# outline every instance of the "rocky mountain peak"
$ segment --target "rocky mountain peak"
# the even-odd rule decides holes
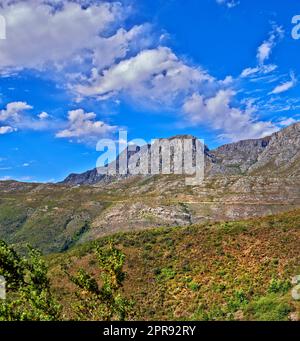
[[[300,175],[300,121],[271,135],[260,139],[244,140],[234,143],[226,144],[220,147],[210,151],[205,145],[205,167],[207,176],[237,175],[258,174],[269,172],[273,174],[278,173],[290,175]],[[62,183],[74,185],[83,184],[93,184],[101,182],[109,182],[112,180],[123,178],[128,176],[110,176],[98,174],[97,169],[93,169],[82,174],[70,174]],[[130,167],[130,162],[136,162],[136,152],[147,153],[150,145],[146,145],[133,151],[124,150],[117,159],[114,164],[118,164],[119,160],[122,156],[122,153],[127,153],[128,167]],[[160,142],[164,140],[168,141],[191,139],[195,141],[197,137],[190,135],[178,135],[168,138],[156,139]],[[108,164],[108,168],[114,166]]]

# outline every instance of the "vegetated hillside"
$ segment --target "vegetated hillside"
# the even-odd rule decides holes
[[[237,220],[273,214],[291,210],[300,207],[300,177],[285,177],[279,178],[256,176],[227,176],[208,178],[199,186],[186,186],[183,176],[171,176],[136,177],[120,180],[111,183],[92,186],[77,186],[41,184],[28,184],[13,182],[0,182],[0,238],[22,250],[29,243],[47,253],[64,251],[76,244],[81,243],[118,232],[149,229],[162,226],[186,226],[208,221]]]
[[[126,265],[125,296],[134,298],[135,306],[131,319],[138,320],[289,320],[298,320],[300,316],[300,302],[293,299],[291,295],[291,278],[300,274],[300,210],[269,217],[236,222],[210,223],[185,227],[167,228],[115,235],[110,238],[126,254]],[[69,264],[71,273],[81,267],[96,276],[99,272],[96,259],[92,252],[92,243],[88,243],[62,254],[48,256],[53,287],[64,307],[65,319],[73,318],[72,301],[76,290],[66,277],[61,269],[61,264]],[[98,243],[104,244],[108,243],[108,238],[101,238]]]

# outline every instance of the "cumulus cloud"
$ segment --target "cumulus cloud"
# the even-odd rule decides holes
[[[183,107],[183,111],[191,123],[196,124],[205,124],[209,126],[213,129],[221,132],[220,137],[234,141],[246,138],[257,138],[268,135],[279,129],[270,122],[265,122],[256,120],[253,115],[255,110],[251,105],[247,106],[244,110],[234,107],[231,103],[235,95],[234,91],[228,89],[226,90],[220,90],[214,97],[205,98],[199,94],[194,94],[189,98],[186,101]]]
[[[167,105],[175,101],[178,96],[183,96],[187,94],[191,91],[213,82],[215,80],[209,74],[200,68],[190,67],[181,60],[167,47],[157,47],[159,48],[148,50],[144,50],[133,57],[122,61],[112,66],[101,74],[97,74],[87,85],[80,85],[76,87],[76,91],[81,95],[86,96],[95,96],[101,99],[106,99],[120,93],[125,92],[136,99],[144,98],[153,103],[163,103]]]
[[[51,116],[46,112],[40,112],[42,113],[38,114],[38,118],[41,120],[44,120],[49,118]]]
[[[150,45],[152,40],[150,34],[151,29],[149,24],[145,24],[143,25],[135,26],[129,30],[125,30],[124,28],[120,28],[115,34],[109,37],[105,38],[99,37],[96,42],[92,52],[93,56],[93,65],[96,70],[102,70],[106,67],[110,66],[117,60],[126,57],[128,53],[131,49],[134,50],[138,47],[141,48]]]
[[[0,110],[0,122],[3,121],[5,121],[12,120],[16,122],[17,121],[20,119],[20,114],[26,110],[32,109],[32,106],[28,104],[25,102],[12,102],[7,104],[5,109]]]
[[[0,126],[0,135],[2,135],[14,132],[15,130],[16,132],[16,129],[9,126]]]
[[[21,114],[25,111],[33,108],[31,106],[25,102],[12,102],[7,104],[5,109],[0,110],[0,124],[5,124],[4,126],[0,126],[0,134],[2,135],[14,132],[18,130],[17,126],[22,121]]]
[[[19,101],[11,102],[6,105],[5,109],[0,110],[0,124],[5,124],[6,129],[2,129],[2,131],[8,133],[20,130],[50,130],[57,129],[57,127],[61,125],[61,121],[60,123],[59,120],[54,120],[50,122],[46,119],[50,117],[45,111],[36,116],[31,113],[33,106],[25,102]],[[6,128],[10,126],[10,129]]]
[[[116,131],[117,127],[108,125],[101,121],[96,121],[96,114],[93,112],[88,113],[81,109],[77,109],[68,112],[68,121],[66,129],[59,131],[56,135],[57,138],[75,138],[79,142],[93,142],[107,134],[110,134]]]
[[[228,139],[260,136],[275,129],[271,122],[262,122],[255,119],[253,108],[241,109],[241,105],[231,106],[236,92],[228,88],[235,86],[235,80],[230,76],[223,80],[217,80],[205,70],[188,62],[169,48],[161,45],[163,41],[152,32],[153,28],[148,23],[124,28],[123,20],[128,16],[129,8],[116,1],[104,1],[74,0],[58,1],[16,0],[14,1],[3,1],[0,10],[7,20],[8,39],[0,42],[0,72],[7,75],[11,72],[18,72],[23,69],[50,70],[60,71],[60,81],[76,94],[78,101],[87,97],[92,97],[102,101],[110,99],[117,101],[123,98],[127,101],[154,106],[163,110],[171,109],[177,114],[182,107],[186,119],[193,124],[205,125],[224,133]],[[58,122],[49,119],[48,113],[42,112],[34,117],[21,117],[18,110],[14,113],[7,107],[0,115],[6,127],[13,129],[57,129],[56,137],[73,139],[84,142],[93,140],[113,131],[117,128],[97,120],[96,113],[88,113],[81,109],[69,111],[67,122]],[[266,65],[278,40],[283,34],[281,27],[274,27],[269,36],[260,46],[257,53],[257,66],[245,69],[241,74],[241,78],[251,77],[257,74],[266,74],[275,70],[277,66],[272,64]],[[225,5],[229,8],[235,7],[239,2],[234,0],[216,0],[221,5]],[[19,110],[26,110],[30,107]]]
[[[120,3],[115,2],[102,2],[83,8],[80,4],[71,1],[61,2],[61,6],[57,6],[57,2],[52,1],[44,2],[30,0],[25,2],[21,1],[4,3],[2,6],[1,13],[6,19],[8,36],[6,40],[1,41],[0,56],[0,68],[6,70],[10,68],[19,70],[25,68],[41,69],[50,64],[59,64],[76,57],[76,53],[85,49],[93,49],[100,39],[100,33],[105,31],[116,21],[120,20],[122,15]]]
[[[294,74],[292,72],[291,77],[291,79],[290,80],[279,85],[274,88],[270,93],[271,94],[280,94],[289,90],[294,87],[297,83],[297,80]]]

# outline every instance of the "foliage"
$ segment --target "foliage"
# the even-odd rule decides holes
[[[291,308],[287,301],[284,298],[276,296],[275,294],[269,294],[268,296],[262,297],[255,301],[254,301],[247,307],[246,312],[253,318],[257,320],[264,321],[275,321],[288,320],[287,316],[291,312]]]
[[[100,279],[101,283],[99,284],[97,280],[83,269],[79,269],[75,275],[70,275],[65,268],[65,270],[68,276],[75,285],[79,288],[79,292],[76,292],[77,302],[73,305],[80,320],[103,320],[107,321],[116,320],[125,320],[131,310],[133,303],[122,296],[121,291],[125,277],[123,270],[125,255],[110,243],[109,246],[104,248],[97,245],[95,247],[95,253],[97,257],[99,267],[101,272]]]
[[[47,260],[50,266],[52,289],[62,306],[62,314],[58,317],[63,319],[102,320],[130,319],[145,320],[284,320],[293,319],[300,314],[300,304],[292,298],[290,279],[299,273],[300,210],[274,216],[230,223],[212,223],[185,227],[165,228],[129,233],[122,233],[99,239],[95,250],[95,243],[91,242],[74,245],[67,252],[48,255]],[[23,286],[22,279],[28,281],[29,270],[26,266],[26,277],[23,263],[28,263],[11,249],[2,246],[0,257],[1,271],[9,280],[9,298],[10,302],[19,298],[18,287]],[[68,276],[60,270],[64,262],[68,264]],[[132,303],[124,298],[133,296],[135,302],[133,315]],[[126,278],[123,271],[124,259],[126,253]],[[112,242],[121,248],[122,252],[112,247]],[[70,284],[70,275],[75,285]],[[74,295],[76,304],[74,310]]]
[[[287,280],[283,280],[272,278],[269,284],[268,292],[271,293],[286,293],[291,287],[291,282]]]
[[[300,210],[275,216],[230,223],[214,223],[184,227],[162,228],[131,233],[122,233],[100,239],[96,242],[103,247],[112,239],[115,245],[120,246],[125,254],[128,265],[126,269],[127,274],[122,291],[126,297],[133,296],[135,303],[133,320],[255,320],[274,319],[287,320],[300,313],[300,305],[292,299],[290,279],[300,272],[299,264]],[[82,266],[89,274],[98,274],[98,268],[93,251],[93,242],[74,247],[67,254],[51,256],[53,269],[58,269],[63,260],[68,261],[73,274]],[[65,315],[73,319],[71,305],[74,288],[67,288],[68,279],[58,274],[54,285],[59,295],[66,286],[66,289],[61,296],[65,304]],[[271,294],[273,299],[266,300]]]
[[[28,246],[29,255],[27,259],[22,257],[15,252],[13,248],[8,246],[5,242],[0,241],[0,273],[5,279],[7,283],[7,299],[0,303],[0,320],[12,321],[16,320],[20,321],[29,320],[56,320],[60,319],[60,307],[54,299],[50,289],[50,282],[47,276],[47,266],[41,256],[40,252]]]

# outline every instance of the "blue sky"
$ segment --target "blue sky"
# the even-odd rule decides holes
[[[296,1],[242,0],[183,0],[67,1],[7,0],[1,2],[0,13],[6,24],[6,39],[0,39],[0,179],[16,179],[22,181],[59,181],[72,172],[81,172],[95,167],[97,156],[95,145],[100,138],[117,138],[118,129],[127,129],[129,139],[142,138],[149,141],[153,138],[189,133],[201,138],[212,148],[224,143],[268,135],[300,119],[299,74],[300,40],[293,39],[291,32],[297,30],[292,22],[293,17],[300,14],[300,7]]]

